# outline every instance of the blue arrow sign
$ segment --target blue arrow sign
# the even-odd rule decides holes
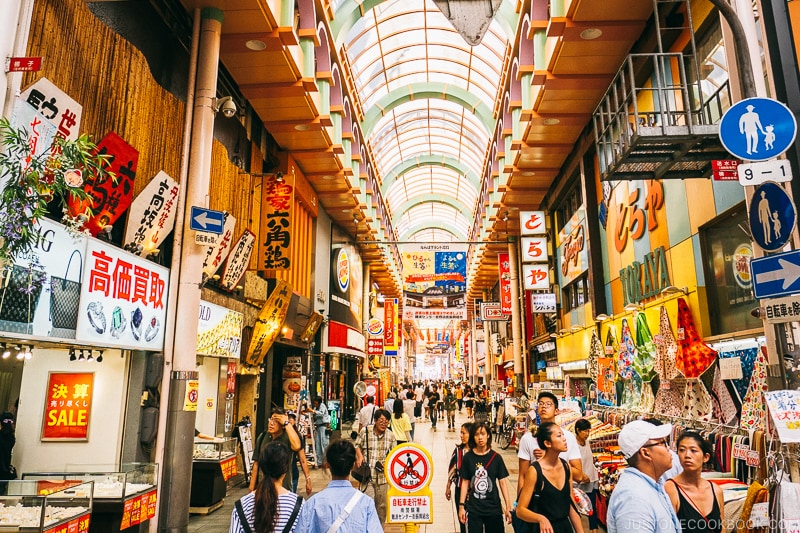
[[[792,251],[751,260],[750,265],[753,283],[754,296],[758,299],[772,298],[800,292],[800,250]]]
[[[749,218],[750,228],[753,240],[763,249],[767,251],[778,251],[788,242],[795,227],[797,215],[793,202],[786,192],[777,183],[765,182],[757,187],[750,201]]]
[[[739,101],[725,112],[719,124],[719,136],[723,145],[730,153],[739,158],[752,161],[764,161],[778,156],[787,150],[794,141],[797,130],[797,124],[794,115],[786,105],[773,99],[756,97]]]
[[[192,206],[191,210],[190,227],[191,230],[200,231],[218,234],[223,234],[225,216],[223,212],[208,209],[196,206]]]

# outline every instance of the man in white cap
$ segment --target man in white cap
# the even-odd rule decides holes
[[[681,533],[680,524],[663,485],[659,480],[663,474],[672,467],[672,459],[667,438],[672,433],[672,424],[657,426],[642,420],[635,420],[625,425],[618,436],[619,446],[629,466],[622,473],[609,501],[607,516],[607,533],[633,532],[640,533]]]

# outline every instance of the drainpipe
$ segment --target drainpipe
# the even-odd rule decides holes
[[[718,9],[730,28],[734,43],[734,48],[741,91],[743,99],[749,98],[757,96],[757,91],[748,42],[747,34],[743,25],[735,9],[725,0],[709,0]]]
[[[509,267],[512,307],[512,335],[514,360],[515,390],[518,388],[525,390],[526,377],[524,373],[522,353],[521,317],[520,298],[520,283],[518,263],[519,259],[516,236],[509,236],[507,241],[509,257],[510,269]]]
[[[369,304],[370,290],[371,281],[370,280],[370,263],[363,263],[362,270],[363,273],[362,277],[363,281],[362,286],[362,308],[361,312],[362,332],[365,338],[365,341],[368,341],[369,337],[368,327],[371,311]],[[366,355],[367,360],[369,361],[370,357],[368,353]],[[384,316],[384,326],[385,328],[386,321]],[[366,346],[364,350],[368,351]]]
[[[497,357],[491,352],[490,339],[490,333],[489,321],[483,319],[484,338],[484,342],[486,353],[485,359],[487,365],[491,365],[490,368],[495,366]],[[483,302],[489,302],[490,294],[488,290],[483,290]],[[477,361],[477,355],[475,352],[475,361]],[[478,310],[479,314],[480,310]]]
[[[158,531],[170,533],[186,533],[188,529],[189,503],[191,488],[191,468],[196,410],[185,410],[184,402],[190,381],[198,378],[196,367],[196,348],[198,325],[198,313],[201,296],[201,276],[205,252],[203,248],[194,243],[185,213],[192,205],[207,206],[210,176],[214,118],[213,104],[216,96],[217,78],[223,12],[215,8],[203,8],[201,14],[195,97],[186,104],[193,107],[187,178],[182,187],[186,191],[177,293],[175,304],[175,334],[171,348],[172,364],[169,370],[169,389],[161,488],[161,515]]]

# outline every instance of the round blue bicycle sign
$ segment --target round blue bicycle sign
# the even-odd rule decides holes
[[[786,105],[773,99],[756,97],[740,101],[727,110],[719,124],[719,137],[724,147],[732,154],[740,159],[754,161],[763,161],[777,157],[787,150],[795,140],[797,125],[794,115]]]

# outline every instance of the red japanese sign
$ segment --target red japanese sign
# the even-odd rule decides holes
[[[68,203],[70,214],[74,216],[91,209],[93,215],[84,225],[93,236],[97,236],[103,227],[113,224],[132,203],[134,182],[138,160],[139,152],[127,143],[114,132],[109,132],[97,145],[97,153],[110,156],[110,170],[116,177],[115,181],[110,178],[99,180],[89,176],[83,186],[83,190],[90,195],[90,199],[83,202],[69,198]]]
[[[294,175],[288,172],[279,178],[277,174],[264,178],[262,193],[261,218],[260,236],[258,254],[258,270],[285,270],[291,267],[291,255],[293,220],[294,188]]]
[[[124,501],[122,518],[120,526],[121,530],[137,525],[154,517],[155,515],[157,500],[157,490],[154,489],[144,494],[138,494]]]
[[[512,315],[512,309],[511,285],[510,264],[509,253],[498,253],[499,273],[500,298],[501,306],[502,315]]]
[[[69,521],[51,528],[44,530],[44,533],[88,533],[89,529],[91,513],[87,512],[70,520]]]
[[[48,380],[41,441],[60,440],[87,440],[89,422],[92,404],[93,384],[94,373],[68,373],[50,372]]]
[[[40,71],[42,64],[42,57],[10,57],[9,72],[31,72]]]
[[[384,342],[383,338],[377,337],[369,337],[367,340],[367,354],[370,356],[378,356],[383,355],[384,349]]]
[[[236,371],[237,365],[235,361],[229,361],[227,367],[226,393],[231,394],[235,393],[236,385]]]
[[[395,299],[387,298],[384,303],[384,346],[397,346],[397,341],[395,333],[397,329],[396,327],[395,318],[397,313]]]
[[[237,474],[237,458],[234,456],[220,462],[220,466],[222,473],[223,479],[226,481]]]
[[[84,482],[80,480],[61,480],[57,481],[39,480],[37,482],[37,495],[49,495],[81,484]]]
[[[716,181],[738,181],[738,173],[737,169],[740,163],[738,160],[712,160],[713,179]]]

